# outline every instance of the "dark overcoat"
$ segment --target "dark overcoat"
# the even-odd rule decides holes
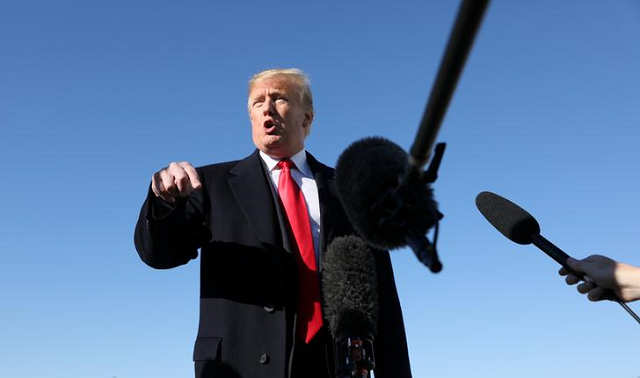
[[[196,168],[203,188],[170,206],[156,198],[150,190],[143,206],[135,229],[135,245],[142,260],[152,268],[165,269],[185,264],[198,256],[198,248],[201,252],[200,321],[193,357],[195,362],[196,377],[211,377],[284,378],[289,376],[295,346],[294,333],[296,317],[297,270],[278,201],[258,150],[243,160],[210,165]],[[377,251],[375,257],[377,266],[380,309],[378,335],[374,344],[377,378],[402,378],[411,376],[403,322],[388,252]],[[354,233],[336,195],[333,169],[321,164],[312,155],[306,154],[316,181],[320,204],[321,220],[320,273],[322,269],[322,258],[327,245],[336,237]],[[331,343],[327,343],[328,354],[332,355]]]

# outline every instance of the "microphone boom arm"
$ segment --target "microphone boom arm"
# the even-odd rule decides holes
[[[489,0],[464,0],[460,7],[444,54],[423,115],[417,134],[409,153],[409,165],[420,170],[429,161],[430,155],[442,122],[471,48],[489,2]]]

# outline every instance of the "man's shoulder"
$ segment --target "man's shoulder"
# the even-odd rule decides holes
[[[201,166],[196,167],[196,170],[203,173],[215,173],[219,172],[228,171],[238,164],[241,160],[233,160],[231,161],[221,162],[209,164]]]
[[[245,157],[240,159],[226,161],[213,163],[201,166],[195,167],[199,171],[206,172],[210,172],[227,171],[231,170],[236,166],[241,163],[256,159],[259,157],[257,150]]]
[[[201,177],[204,177],[205,179],[222,178],[233,176],[241,172],[255,171],[255,165],[259,163],[259,155],[255,152],[242,159],[221,162],[195,167]]]
[[[312,154],[307,151],[307,161],[313,172],[318,172],[322,173],[326,177],[332,179],[335,173],[335,169],[317,160]]]

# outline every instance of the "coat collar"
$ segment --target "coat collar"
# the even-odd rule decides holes
[[[253,154],[240,161],[231,170],[232,177],[228,181],[232,191],[244,214],[252,226],[257,236],[264,244],[271,246],[283,244],[276,206],[270,181],[257,148]],[[335,226],[336,207],[340,206],[336,196],[333,169],[321,163],[311,154],[307,152],[307,161],[315,179],[319,198],[321,217],[321,228],[319,268],[321,270],[323,257],[328,242],[333,238]]]
[[[313,172],[312,172],[307,160],[307,154],[305,150],[301,150],[301,151],[294,155],[290,159],[294,164],[299,172],[304,176],[309,178],[313,177]],[[266,165],[269,171],[273,171],[276,167],[280,160],[271,157],[263,152],[259,151],[259,155]]]

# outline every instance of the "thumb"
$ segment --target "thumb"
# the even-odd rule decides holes
[[[192,185],[195,190],[201,189],[202,188],[202,184],[200,180],[198,175],[196,174],[193,181],[192,180]]]
[[[582,262],[573,258],[569,257],[566,262],[569,267],[575,271],[583,272],[584,274],[583,266]]]
[[[190,164],[186,162],[183,163],[183,168],[189,177],[189,181],[193,189],[196,190],[200,189],[202,186],[202,184],[199,178],[199,175],[196,169]]]

